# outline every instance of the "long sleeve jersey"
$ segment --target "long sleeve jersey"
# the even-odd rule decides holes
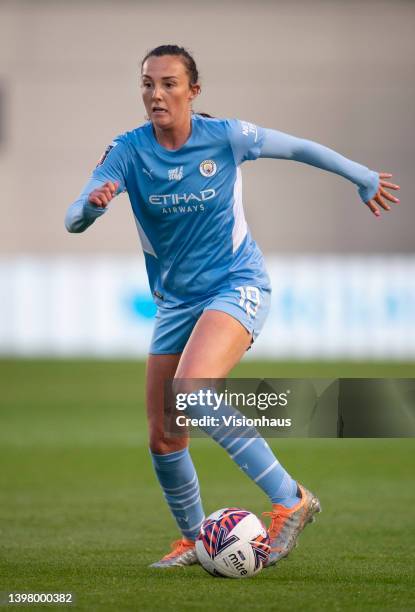
[[[191,135],[183,146],[173,151],[159,145],[150,122],[119,136],[109,145],[80,196],[69,208],[64,222],[69,232],[82,232],[107,210],[88,203],[88,197],[92,190],[110,180],[119,182],[118,194],[127,190],[145,258],[150,287],[156,302],[168,308],[194,303],[221,290],[243,284],[261,287],[270,287],[262,253],[250,234],[244,215],[242,195],[241,163],[263,157],[295,160],[341,175],[357,185],[361,199],[366,203],[378,191],[379,177],[377,173],[317,143],[235,119],[217,119],[193,115]]]

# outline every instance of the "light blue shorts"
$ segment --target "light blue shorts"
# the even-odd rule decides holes
[[[252,335],[254,342],[262,328],[270,308],[271,288],[262,288],[249,285],[242,285],[232,289],[227,289],[196,304],[171,308],[158,307],[152,339],[149,351],[150,354],[173,354],[182,352],[191,334],[194,327],[204,310],[217,310],[227,313],[240,322]]]

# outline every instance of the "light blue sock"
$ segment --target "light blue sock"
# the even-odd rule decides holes
[[[297,490],[297,484],[279,462],[267,443],[253,427],[251,432],[247,428],[244,432],[244,436],[254,436],[252,437],[232,437],[232,433],[222,434],[213,432],[212,438],[223,447],[238,465],[266,494],[274,504],[281,504],[287,507],[291,507],[298,503]]]
[[[254,427],[247,427],[243,429],[239,426],[233,429],[223,424],[218,427],[213,426],[199,427],[204,431],[224,449],[235,462],[266,494],[274,504],[278,503],[288,507],[294,506],[300,500],[297,496],[297,483],[278,461],[268,444],[260,435]],[[222,420],[222,416],[236,416],[240,418],[241,414],[236,409],[222,402],[214,415]],[[188,406],[187,411],[188,416],[199,418],[208,412],[209,408],[205,406]],[[244,437],[234,437],[242,435]]]
[[[200,495],[198,479],[188,448],[163,455],[151,453],[154,468],[163,491],[166,500],[181,532],[188,539],[195,540],[199,532],[204,516]]]

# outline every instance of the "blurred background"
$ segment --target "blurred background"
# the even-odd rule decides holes
[[[413,173],[415,86],[415,3],[410,1],[259,1],[163,2],[119,1],[0,0],[0,171],[1,175],[0,278],[0,354],[7,356],[146,356],[155,310],[148,288],[141,249],[127,195],[116,198],[107,214],[81,235],[69,235],[62,224],[66,209],[77,196],[104,149],[114,136],[145,121],[139,86],[140,61],[147,50],[162,43],[185,45],[194,55],[201,74],[202,94],[194,109],[222,117],[236,117],[320,142],[375,170],[393,172],[392,180],[401,184],[401,206],[377,220],[362,206],[354,185],[337,176],[294,162],[263,160],[243,165],[245,211],[252,233],[265,254],[273,284],[273,304],[269,320],[250,358],[335,359],[415,359],[415,219]]]
[[[231,376],[265,378],[414,377],[415,348],[414,125],[415,2],[364,0],[246,1],[0,0],[0,587],[2,591],[75,592],[78,610],[150,610],[200,609],[215,610],[264,610],[265,603],[277,601],[280,609],[295,609],[306,600],[311,610],[413,609],[413,538],[409,537],[414,524],[414,439],[387,440],[273,439],[269,441],[283,465],[321,498],[324,514],[302,537],[300,549],[275,572],[264,572],[246,587],[225,581],[214,584],[196,567],[161,578],[146,566],[165,553],[176,531],[149,460],[145,412],[145,363],[155,312],[147,284],[142,253],[127,195],[117,197],[106,214],[83,234],[68,234],[63,226],[66,209],[77,197],[102,153],[115,136],[144,122],[139,86],[140,61],[147,50],[164,43],[183,44],[193,52],[202,77],[202,94],[194,109],[222,117],[235,117],[320,142],[375,170],[391,172],[401,187],[401,205],[376,220],[360,201],[355,186],[339,177],[292,161],[261,160],[243,165],[245,214],[254,237],[264,252],[273,285],[272,309],[262,334]],[[268,506],[267,500],[209,439],[193,439],[191,453],[199,473],[206,514],[225,506],[243,506],[260,515]]]

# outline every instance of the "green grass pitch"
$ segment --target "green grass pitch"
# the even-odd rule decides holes
[[[74,610],[133,611],[236,610],[372,610],[411,610],[414,604],[415,491],[414,487],[415,443],[413,439],[346,440],[296,439],[271,442],[280,460],[294,476],[319,495],[324,511],[300,537],[300,545],[287,560],[249,580],[213,579],[198,566],[160,571],[148,569],[148,564],[164,555],[177,533],[151,468],[147,445],[144,409],[144,364],[140,362],[4,360],[0,362],[0,591],[37,592],[74,592],[78,601]],[[232,464],[222,449],[207,439],[194,439],[191,449],[199,475],[206,513],[229,504],[247,508],[258,514],[270,508],[265,495]],[[247,361],[233,371],[239,377],[318,376],[324,377],[369,376],[412,377],[414,364],[285,364]]]

